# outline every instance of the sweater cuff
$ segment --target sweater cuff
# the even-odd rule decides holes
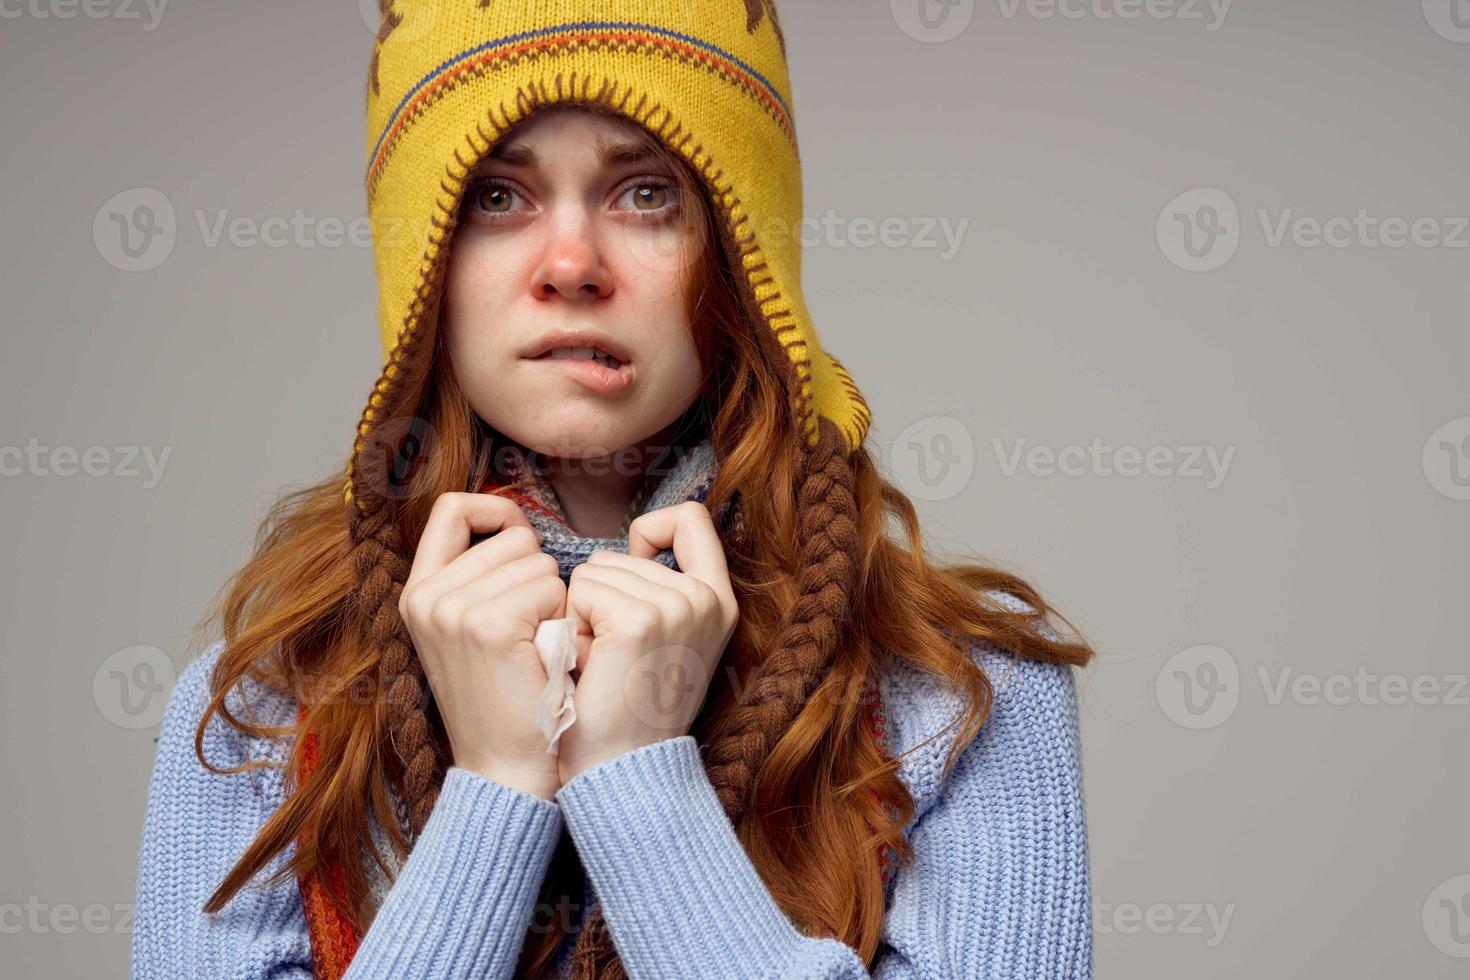
[[[450,766],[428,821],[376,914],[351,965],[369,965],[372,977],[463,977],[487,975],[492,966],[515,963],[533,913],[533,906],[564,824],[556,803],[496,782],[465,768]]]
[[[707,775],[695,738],[688,734],[652,743],[580,772],[555,795],[629,975],[677,975],[692,962],[711,967],[733,966],[740,975],[762,975],[790,961],[803,939],[774,900],[742,846]]]

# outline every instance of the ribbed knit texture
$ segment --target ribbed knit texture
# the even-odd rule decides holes
[[[516,501],[543,539],[542,550],[556,558],[562,579],[568,582],[572,570],[595,550],[628,551],[628,527],[640,514],[689,501],[705,502],[718,469],[710,439],[706,437],[691,445],[668,448],[663,459],[651,465],[615,537],[590,537],[577,534],[571,527],[547,475],[535,457],[528,457],[513,446],[506,446],[500,454],[508,473],[507,477],[489,476],[481,487],[484,492],[511,484],[528,484],[503,492]],[[653,559],[666,566],[678,569],[672,549],[662,549]],[[732,500],[728,502],[720,517],[721,526],[735,514]]]
[[[900,777],[916,801],[916,816],[907,829],[917,860],[898,871],[890,887],[881,950],[870,974],[846,944],[798,934],[765,888],[713,794],[692,735],[660,741],[586,770],[548,801],[452,767],[431,817],[345,974],[348,979],[511,977],[539,887],[563,825],[571,832],[631,977],[1010,978],[1091,977],[1090,887],[1073,669],[1026,660],[980,645],[971,651],[997,688],[992,714],[946,780],[939,778],[952,733],[901,757]],[[242,891],[215,917],[201,913],[202,904],[283,797],[279,769],[219,777],[202,768],[193,753],[193,731],[208,698],[208,676],[223,647],[218,642],[184,669],[168,701],[152,776],[139,865],[131,976],[247,980],[312,977],[310,944],[299,890],[294,883]],[[943,729],[963,707],[957,696],[930,676],[895,664],[880,679],[889,752],[903,753]],[[220,767],[263,756],[283,764],[289,740],[246,738],[215,717],[206,732],[205,756]],[[273,724],[288,724],[297,707],[290,696],[253,686],[232,692],[231,706]],[[1023,612],[1025,604],[996,594]]]

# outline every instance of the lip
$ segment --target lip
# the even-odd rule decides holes
[[[624,391],[632,385],[634,376],[631,364],[625,361],[619,368],[614,369],[589,359],[557,358],[544,357],[529,359],[565,374],[594,392],[605,394],[614,394]]]
[[[599,331],[586,329],[548,331],[521,352],[522,358],[535,359],[557,348],[568,347],[592,347],[612,356],[622,362],[625,367],[632,361],[630,353],[618,342]]]

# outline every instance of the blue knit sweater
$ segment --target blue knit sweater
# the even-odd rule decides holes
[[[1089,874],[1073,669],[1021,659],[979,645],[971,650],[997,689],[992,713],[946,780],[940,774],[952,732],[901,758],[900,777],[917,803],[907,834],[917,858],[890,883],[880,951],[870,973],[852,949],[836,939],[802,936],[781,911],[742,848],[706,776],[695,739],[687,735],[651,744],[585,771],[563,786],[551,801],[504,786],[468,770],[451,766],[431,816],[352,959],[347,978],[510,977],[554,848],[564,826],[569,830],[630,977],[937,978],[1079,978],[1092,976]],[[183,669],[162,722],[143,830],[132,942],[132,977],[225,980],[312,977],[308,931],[296,885],[250,885],[214,916],[201,912],[203,903],[283,798],[282,771],[273,766],[226,777],[207,772],[194,755],[193,737],[222,642]],[[955,693],[905,665],[894,665],[880,680],[889,750],[898,755],[941,730],[963,707]],[[290,739],[248,739],[215,716],[203,740],[206,758],[222,769],[260,756],[284,763]],[[290,724],[295,701],[261,688],[227,702],[266,724]],[[565,971],[573,942],[569,937],[559,963]]]

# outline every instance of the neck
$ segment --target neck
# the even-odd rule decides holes
[[[588,537],[612,537],[617,535],[644,482],[646,471],[667,450],[669,438],[676,432],[676,422],[638,443],[609,455],[573,458],[547,457],[548,478],[571,528],[577,534]]]

